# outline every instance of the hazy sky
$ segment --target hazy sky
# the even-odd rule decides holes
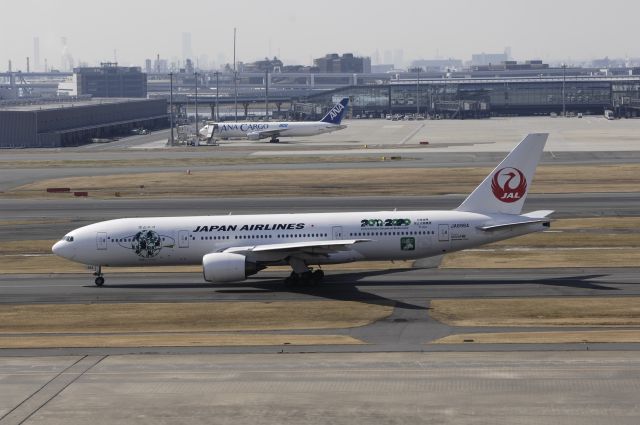
[[[232,0],[221,1],[189,0],[172,1],[122,0],[24,0],[2,2],[0,9],[3,17],[0,29],[0,69],[6,69],[8,60],[13,59],[13,69],[26,69],[26,56],[33,56],[33,37],[39,37],[41,62],[46,58],[51,66],[60,67],[62,50],[61,37],[67,37],[69,51],[75,59],[90,63],[113,60],[115,50],[119,64],[142,66],[145,58],[154,58],[157,53],[170,60],[182,58],[182,32],[191,32],[194,56],[207,55],[210,60],[232,60],[233,26],[238,28],[237,59],[243,61],[252,61],[268,55],[278,55],[287,63],[310,64],[312,59],[330,52],[352,52],[371,56],[378,49],[381,61],[386,50],[402,49],[404,61],[422,58],[451,57],[469,60],[473,52],[502,52],[505,46],[511,46],[514,58],[520,60],[537,58],[548,60],[569,58],[577,60],[604,57],[640,57],[640,1],[604,0],[458,0],[454,1],[438,0],[371,1],[359,0],[329,1],[276,0],[266,1]]]

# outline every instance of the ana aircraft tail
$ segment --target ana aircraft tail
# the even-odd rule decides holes
[[[463,202],[456,210],[461,211],[484,213],[520,214],[530,186],[533,180],[536,168],[542,154],[548,135],[544,133],[528,134]]]
[[[341,123],[343,117],[346,112],[349,101],[349,98],[345,97],[330,110],[320,121],[323,122],[338,125]]]

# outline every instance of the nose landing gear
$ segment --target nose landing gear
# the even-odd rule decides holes
[[[105,281],[105,280],[101,271],[101,266],[97,266],[96,270],[93,275],[96,276],[95,281],[94,281],[96,286],[101,287],[102,287]]]

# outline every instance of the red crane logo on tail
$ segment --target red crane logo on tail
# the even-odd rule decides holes
[[[493,175],[491,188],[494,195],[500,201],[507,203],[511,203],[519,201],[525,195],[527,187],[527,182],[525,176],[519,169],[508,167],[499,170]]]

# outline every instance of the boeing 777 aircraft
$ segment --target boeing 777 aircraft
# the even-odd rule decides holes
[[[340,102],[333,106],[331,110],[319,121],[315,122],[229,122],[211,123],[204,126],[199,131],[200,135],[208,139],[217,138],[227,139],[228,138],[246,138],[250,140],[258,140],[267,138],[271,138],[270,142],[275,143],[279,142],[279,137],[293,137],[310,136],[332,132],[346,128],[346,126],[341,124],[342,118],[346,112],[349,100],[348,98],[343,98]]]
[[[511,152],[456,209],[448,211],[383,211],[336,213],[276,214],[173,217],[125,218],[96,223],[71,231],[51,249],[57,255],[79,263],[95,266],[95,285],[104,285],[102,266],[203,265],[204,280],[215,283],[241,281],[270,265],[290,265],[292,270],[286,284],[317,282],[323,278],[323,270],[311,266],[367,260],[409,260],[439,255],[543,230],[550,226],[549,210],[520,214],[547,139],[548,134],[529,134]]]

